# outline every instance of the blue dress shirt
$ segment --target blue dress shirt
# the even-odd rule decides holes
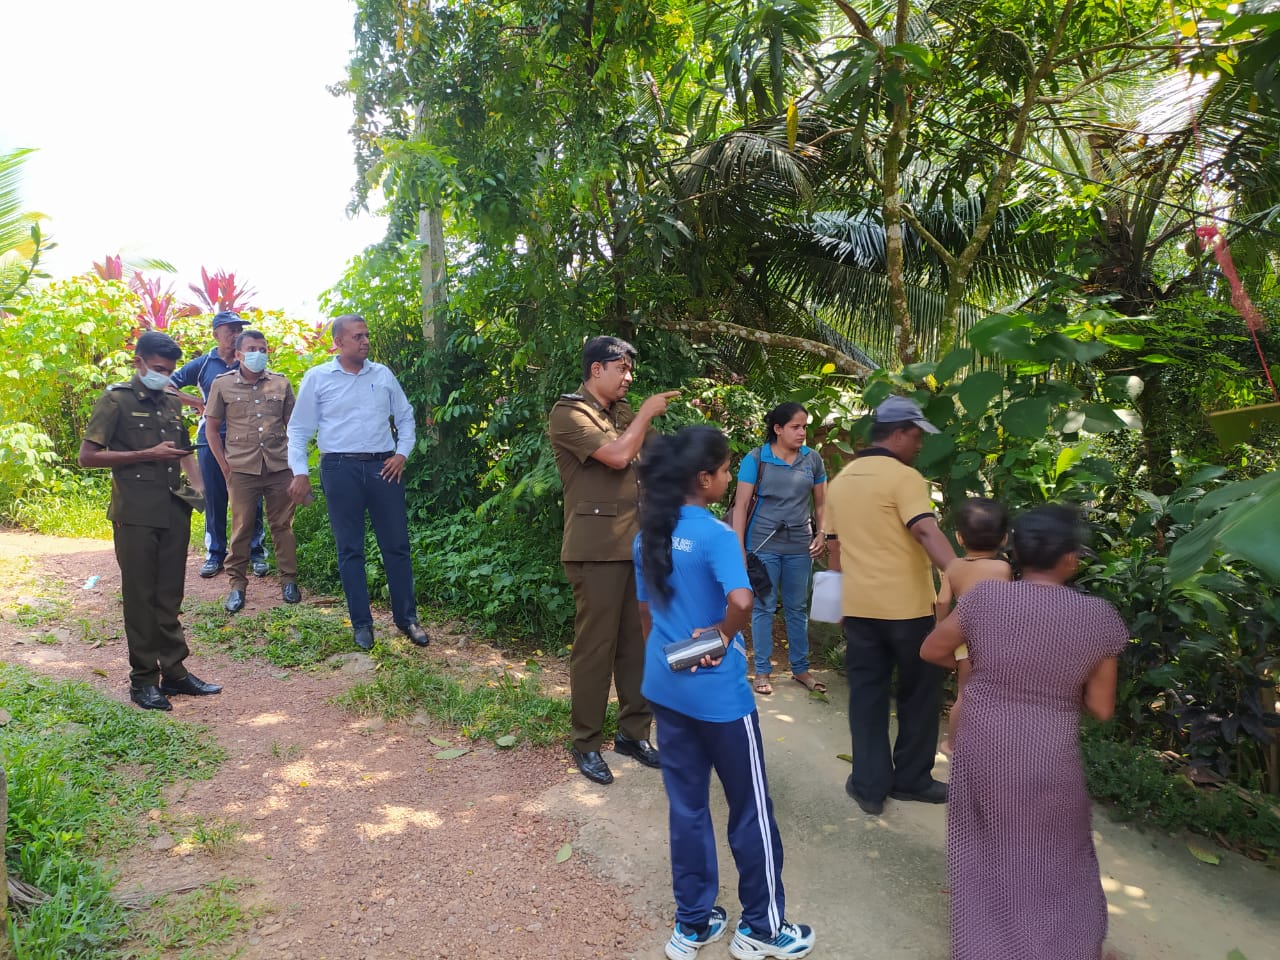
[[[391,450],[407,458],[413,449],[416,437],[412,408],[396,378],[386,366],[366,360],[358,373],[350,373],[334,358],[307,371],[302,380],[287,429],[289,466],[295,476],[308,476],[308,447],[313,435],[322,453],[376,453]]]

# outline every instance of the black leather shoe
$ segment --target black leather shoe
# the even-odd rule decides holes
[[[143,709],[166,711],[172,710],[172,705],[162,692],[158,686],[149,685],[140,687],[131,688],[130,699],[138,706]]]
[[[415,645],[421,647],[425,647],[429,645],[430,641],[430,637],[422,626],[417,621],[412,621],[399,628],[404,635]]]
[[[945,803],[948,798],[948,784],[933,779],[928,786],[920,791],[891,790],[890,795],[893,799],[903,801],[914,801],[935,804]]]
[[[850,775],[846,782],[845,788],[847,793],[857,804],[863,812],[869,815],[878,816],[883,813],[884,806],[883,799],[876,801],[863,800],[854,790],[852,774]]]
[[[213,558],[207,558],[199,569],[199,576],[202,578],[211,578],[223,571],[223,561]]]
[[[282,598],[285,603],[292,604],[300,603],[301,598],[301,593],[297,583],[285,583],[282,587]]]
[[[608,766],[599,751],[589,751],[583,752],[573,748],[572,755],[574,760],[583,776],[596,783],[606,785],[613,782],[613,776]]]
[[[244,608],[245,604],[245,594],[243,590],[237,589],[232,589],[229,593],[225,602],[224,606],[227,612],[233,614],[238,612]]]
[[[374,638],[373,627],[369,625],[354,628],[353,633],[353,639],[357,647],[366,652],[371,650],[374,644]]]
[[[265,577],[269,572],[269,565],[265,558],[256,558],[251,561],[251,566],[253,574],[257,577]]]
[[[614,751],[619,754],[632,757],[644,765],[653,768],[660,768],[660,761],[658,752],[648,740],[635,740],[619,735],[615,739]]]
[[[206,682],[201,680],[193,674],[189,674],[177,680],[169,680],[162,677],[159,688],[160,692],[170,695],[181,695],[204,696],[218,694],[222,691],[223,686]]]

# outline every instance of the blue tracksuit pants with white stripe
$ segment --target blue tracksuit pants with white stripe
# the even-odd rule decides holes
[[[756,935],[776,935],[785,916],[782,877],[783,852],[768,791],[757,711],[732,722],[711,722],[696,719],[650,702],[657,724],[657,739],[661,757],[661,770],[670,806],[669,823],[673,886],[677,921],[694,926],[705,924],[716,901],[719,885],[715,838],[709,803],[711,773],[714,768],[725,791],[729,809],[728,839],[739,873],[739,896],[744,918]]]

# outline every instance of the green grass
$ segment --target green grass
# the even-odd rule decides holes
[[[27,572],[29,564],[28,558],[19,558],[7,563],[0,579],[0,586],[8,596],[0,607],[0,613],[24,627],[35,627],[60,621],[70,609],[70,601],[56,592],[63,585],[57,581],[37,578]]]
[[[240,823],[221,819],[206,820],[198,817],[178,846],[191,849],[199,848],[212,855],[219,856],[230,852],[238,842],[244,828]]]
[[[570,729],[570,705],[568,700],[543,695],[534,676],[516,680],[505,673],[467,684],[439,672],[431,662],[392,652],[379,654],[380,668],[372,680],[355,685],[336,699],[339,704],[361,715],[379,715],[391,720],[421,712],[445,724],[458,727],[463,735],[473,739],[493,739],[510,734],[542,746],[567,741]],[[616,709],[610,704],[604,736],[609,737],[616,728]]]
[[[221,879],[200,890],[167,899],[134,920],[132,942],[118,955],[124,960],[212,960],[238,956],[243,951],[229,947],[230,942],[240,937],[264,911],[260,908],[247,909],[240,904],[238,894],[244,885],[232,879]]]
[[[257,657],[277,666],[291,668],[311,666],[335,654],[352,651],[351,628],[342,609],[315,607],[308,604],[275,606],[251,616],[226,614],[220,602],[197,603],[183,615],[188,635],[203,643],[221,649],[234,659],[241,661]]]
[[[111,877],[94,857],[124,849],[141,838],[146,810],[162,805],[164,786],[177,780],[209,778],[224,755],[203,730],[107,698],[84,684],[48,679],[13,665],[0,664],[0,708],[9,716],[0,739],[0,753],[8,773],[9,816],[6,854],[8,871],[50,895],[48,900],[15,917],[12,929],[16,954],[26,960],[77,960],[103,957],[126,933],[126,912],[110,897]]]
[[[44,494],[13,504],[10,509],[12,520],[22,527],[45,535],[110,540],[112,536],[112,526],[105,516],[110,494],[106,484],[92,484],[56,495]]]

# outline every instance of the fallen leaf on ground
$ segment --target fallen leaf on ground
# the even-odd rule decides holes
[[[92,671],[94,674],[105,678],[110,675],[106,671],[99,668],[93,668]]]
[[[495,740],[496,745],[501,748],[510,748],[514,746],[517,738],[513,735],[509,734],[500,737]]]
[[[843,760],[849,763],[853,763],[853,759],[851,754],[844,753],[840,753],[836,755],[837,759]]]
[[[555,853],[555,862],[558,864],[565,862],[572,856],[573,850],[571,843],[566,843]]]
[[[1187,848],[1192,855],[1198,860],[1209,865],[1219,865],[1222,857],[1211,851],[1193,844],[1188,844]]]
[[[443,750],[434,755],[437,760],[448,760],[460,757],[470,752],[468,748],[453,748],[451,749]]]
[[[431,743],[440,747],[451,747],[451,741],[435,736],[427,737]]]

